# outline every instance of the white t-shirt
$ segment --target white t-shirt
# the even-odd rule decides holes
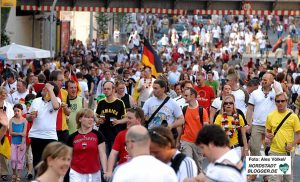
[[[144,102],[149,98],[152,93],[153,89],[153,87],[152,87],[155,80],[155,78],[151,78],[151,82],[150,79],[146,79],[146,80],[145,82],[145,78],[141,78],[143,79],[140,79],[138,87],[138,89],[142,88],[143,84],[145,88],[144,90],[140,92],[139,99],[140,102]]]
[[[178,182],[178,180],[175,173],[173,169],[167,165],[150,155],[142,155],[133,158],[128,162],[115,169],[115,172],[113,176],[112,182],[166,182]]]
[[[4,101],[3,107],[6,107],[6,113],[5,111],[8,121],[14,116],[13,106],[11,104],[6,101]]]
[[[214,163],[210,163],[208,164],[206,173],[207,177],[211,179],[211,181],[238,182],[243,182],[247,181],[246,176],[247,178],[245,170],[244,169],[241,173],[234,169],[229,167],[216,165]],[[234,165],[235,165],[240,162],[240,158],[239,157],[234,150],[230,150],[221,157],[214,162],[217,163],[221,163],[225,161],[229,161]]]
[[[5,88],[7,92],[8,96],[9,95],[11,90],[17,91],[17,81],[15,81],[15,82],[11,84],[7,83],[5,86]]]
[[[174,123],[175,118],[177,118],[183,115],[182,111],[180,107],[173,99],[169,99],[157,113],[150,123],[149,122],[148,128],[150,129],[156,126],[160,126],[161,125],[161,121],[165,120],[170,124]],[[149,116],[149,118],[161,104],[163,101],[164,100],[159,100],[157,97],[153,96],[154,97],[150,97],[145,103],[143,107],[144,114]]]
[[[230,92],[234,95],[235,99],[236,108],[241,110],[244,114],[245,116],[246,114],[246,108],[245,97],[246,99],[244,91],[240,89],[239,89],[235,91]]]
[[[33,111],[37,111],[37,118],[34,119],[33,124],[29,132],[29,136],[30,138],[49,139],[57,140],[56,125],[57,114],[58,110],[54,110],[51,101],[47,102],[41,99],[43,98],[41,97],[34,99],[29,110],[29,114]],[[61,99],[57,97],[59,104],[61,104]]]
[[[275,100],[275,92],[273,88],[266,97],[261,88],[256,89],[258,90],[253,91],[250,95],[249,101],[248,103],[254,106],[253,117],[253,119],[252,124],[255,125],[261,126],[265,126],[266,118],[267,120],[267,115],[271,112],[276,109]]]
[[[25,99],[26,95],[30,92],[27,90],[26,92],[22,93],[20,93],[17,91],[10,95],[8,95],[7,100],[10,104],[14,105],[22,102],[22,101],[20,102],[20,99]]]
[[[292,94],[293,93],[297,93],[300,94],[300,85],[298,84],[294,84],[291,89]]]
[[[10,104],[12,104],[13,107],[16,104],[22,104],[23,108],[23,113],[27,113],[25,102],[25,98],[28,93],[29,95],[29,90],[25,90],[27,91],[23,93],[20,93],[17,91],[10,95],[8,95],[7,100]],[[34,91],[33,94],[36,94]]]
[[[183,160],[180,165],[176,175],[177,175],[178,182],[182,182],[187,178],[192,178],[197,176],[197,172],[198,170],[195,161],[191,158],[187,156]],[[173,160],[176,156],[176,155],[180,153],[178,150],[177,150],[175,154],[172,158]],[[171,166],[171,162],[169,162],[168,165]]]
[[[222,101],[220,97],[219,97],[215,99],[214,100],[211,105],[211,107],[215,108],[216,110],[217,111],[221,109]]]
[[[82,93],[81,91],[81,95],[84,99],[85,97],[85,92],[88,92],[88,86],[86,82],[82,80],[80,80],[79,82],[78,80]]]
[[[183,97],[181,95],[173,99],[182,109],[183,107],[188,105]]]

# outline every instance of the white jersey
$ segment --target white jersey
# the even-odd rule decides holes
[[[230,167],[215,165],[215,163],[222,163],[225,161],[228,161],[234,165],[238,164],[240,162],[240,158],[239,157],[234,150],[230,150],[221,157],[214,162],[214,163],[210,163],[207,167],[206,176],[212,181],[234,182],[243,182],[247,181],[246,176],[247,178],[245,170],[243,170],[240,172]]]
[[[176,175],[173,169],[167,165],[150,155],[142,155],[133,158],[128,162],[124,164],[117,168],[116,168],[115,172],[113,176],[112,182],[178,182]]]

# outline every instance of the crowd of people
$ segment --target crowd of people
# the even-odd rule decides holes
[[[273,45],[268,37],[274,34],[279,37],[286,35],[288,39],[294,38],[297,24],[294,17],[262,16],[213,16],[205,25],[195,16],[190,19],[183,16],[171,19],[175,23],[184,23],[192,26],[191,30],[187,29],[179,34],[175,28],[170,27],[168,18],[141,18],[142,23],[148,22],[149,28],[144,30],[136,28],[129,37],[127,46],[113,58],[98,50],[96,40],[86,47],[79,41],[70,41],[70,51],[58,55],[53,61],[46,60],[27,60],[24,66],[15,63],[3,64],[0,92],[0,163],[1,181],[20,181],[25,170],[27,180],[46,181],[69,181],[73,182],[90,181],[187,181],[239,181],[255,180],[256,176],[247,176],[243,161],[247,155],[261,156],[261,146],[270,147],[269,155],[290,155],[294,159],[295,149],[299,148],[300,138],[299,110],[300,106],[300,69],[290,51],[284,49],[284,40],[278,47],[273,61],[268,54]],[[142,65],[143,49],[143,40],[141,33],[152,40],[163,65],[163,73],[153,77],[153,67]],[[264,180],[279,181],[284,178],[288,181],[293,181],[293,175],[275,176],[266,176]],[[170,32],[157,41],[151,36],[165,28]],[[249,61],[245,61],[245,54],[251,54]],[[209,161],[208,167],[204,167],[205,160]],[[300,56],[300,45],[298,41],[298,50]],[[277,126],[284,121],[282,128]]]

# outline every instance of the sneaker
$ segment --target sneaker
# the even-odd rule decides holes
[[[27,176],[27,180],[32,180],[33,178],[33,176],[30,172]]]

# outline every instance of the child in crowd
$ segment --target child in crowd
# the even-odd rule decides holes
[[[24,166],[26,147],[26,143],[25,138],[26,140],[27,123],[26,119],[22,116],[23,106],[20,104],[15,104],[13,108],[15,116],[10,120],[10,125],[9,130],[11,137],[12,135],[11,144],[11,167],[12,165],[13,173],[12,182],[19,182],[20,180],[20,175],[22,174],[23,166]]]

